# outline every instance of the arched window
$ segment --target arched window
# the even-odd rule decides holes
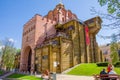
[[[63,16],[62,21],[63,23],[65,20]]]
[[[26,38],[26,42],[28,42],[28,35]]]
[[[54,20],[57,21],[56,17],[55,16]]]

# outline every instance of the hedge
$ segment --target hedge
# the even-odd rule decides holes
[[[108,66],[108,62],[100,62],[95,64],[100,67],[104,67]]]
[[[119,61],[115,63],[114,66],[116,67],[120,67],[120,61]]]

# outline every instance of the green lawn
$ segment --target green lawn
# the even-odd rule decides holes
[[[42,80],[42,79],[37,77],[28,75],[20,74],[13,74],[7,77],[8,78],[12,78],[25,80]]]
[[[99,74],[102,69],[105,68],[106,70],[106,67],[97,67],[97,65],[93,63],[88,63],[90,64],[81,64],[77,67],[73,69],[69,72],[66,74],[76,75],[80,75],[91,76],[95,74]],[[120,74],[120,68],[116,68],[114,70],[118,73],[116,74]]]

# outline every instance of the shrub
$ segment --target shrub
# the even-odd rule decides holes
[[[99,62],[101,63],[96,63],[96,65],[100,67],[104,67],[108,66],[108,62]]]
[[[114,66],[116,67],[120,67],[120,61],[119,61],[115,63]]]
[[[1,69],[0,71],[0,75],[2,75],[4,73]]]

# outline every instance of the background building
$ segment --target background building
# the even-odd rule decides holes
[[[101,49],[104,56],[105,61],[104,59],[104,61],[109,62],[111,62],[110,53],[110,44],[106,44],[108,45],[104,45],[100,46],[100,50]]]
[[[112,62],[111,55],[111,51],[110,47],[111,49],[111,44],[107,44],[105,45],[101,45],[100,48],[104,56],[104,61],[107,62]],[[117,49],[119,59],[120,61],[120,42],[116,43],[118,44],[118,51]]]

